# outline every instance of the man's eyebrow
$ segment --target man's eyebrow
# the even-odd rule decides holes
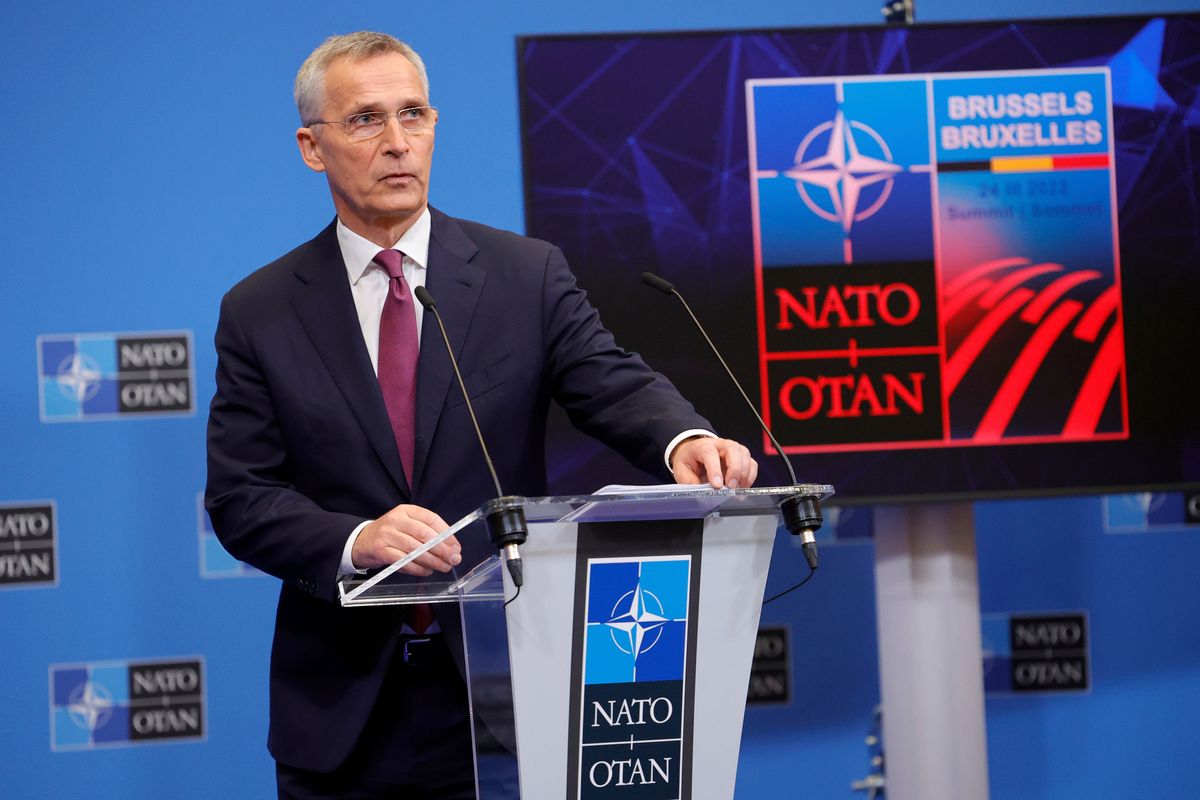
[[[386,111],[380,103],[376,102],[363,102],[354,106],[347,116],[352,116],[363,113]],[[412,108],[424,107],[428,106],[428,101],[417,98],[406,98],[396,107],[396,111]]]

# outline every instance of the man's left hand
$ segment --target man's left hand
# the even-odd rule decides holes
[[[677,445],[671,456],[672,473],[677,482],[683,484],[708,483],[714,488],[747,488],[753,485],[758,473],[758,466],[746,447],[731,440],[705,436],[689,438]]]

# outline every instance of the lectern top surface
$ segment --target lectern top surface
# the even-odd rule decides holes
[[[702,517],[711,513],[734,514],[773,513],[782,501],[793,496],[812,497],[822,501],[834,493],[833,487],[825,484],[802,484],[778,487],[757,487],[745,489],[713,489],[706,485],[665,484],[648,486],[618,485],[604,487],[593,494],[525,498],[526,517],[531,521],[580,521],[579,516],[607,504],[614,504],[604,516],[634,514],[634,505],[649,510],[659,506],[664,511],[669,508],[686,516],[696,516],[686,512],[689,506]]]
[[[779,504],[791,497],[812,498],[820,501],[833,494],[833,487],[821,484],[800,484],[795,486],[716,490],[704,485],[671,484],[654,486],[609,486],[594,494],[544,497],[508,497],[489,501],[404,558],[375,574],[350,578],[338,582],[342,605],[372,605],[412,603],[460,602],[465,599],[503,599],[498,557],[492,556],[477,564],[466,564],[450,578],[413,579],[397,572],[406,564],[451,535],[488,535],[482,528],[484,518],[490,509],[500,506],[522,506],[529,525],[552,523],[613,522],[633,520],[698,519],[711,516],[749,516],[779,514]]]

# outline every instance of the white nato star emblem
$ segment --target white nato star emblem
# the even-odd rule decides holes
[[[71,692],[70,702],[67,708],[71,719],[80,727],[92,732],[109,719],[112,713],[113,703],[110,692],[102,685],[89,681]]]
[[[102,373],[97,362],[89,356],[79,353],[75,353],[61,362],[57,372],[57,384],[65,396],[81,403],[96,396],[100,389]]]
[[[797,149],[794,167],[783,174],[796,181],[797,189],[806,205],[818,216],[841,224],[844,232],[848,233],[853,222],[872,216],[883,205],[891,191],[893,177],[905,169],[895,164],[886,143],[876,132],[864,124],[847,120],[840,109],[832,122],[822,123],[807,134]],[[862,154],[855,132],[874,141],[883,158],[876,158]],[[861,209],[863,188],[881,182],[886,182],[878,197],[865,208]],[[806,186],[819,187],[827,192],[833,211],[828,211],[812,199]],[[829,140],[824,153],[814,158],[807,158],[807,152],[815,139],[828,131]]]
[[[610,620],[604,624],[609,628],[614,643],[621,651],[636,657],[654,647],[661,636],[663,625],[670,620],[663,615],[663,607],[658,598],[651,592],[639,586],[623,595],[614,606]],[[650,609],[657,608],[657,613]]]
[[[1134,509],[1143,514],[1148,514],[1151,510],[1156,510],[1162,506],[1166,499],[1166,494],[1156,493],[1145,492],[1141,493],[1136,493],[1125,496],[1124,502],[1134,507]]]

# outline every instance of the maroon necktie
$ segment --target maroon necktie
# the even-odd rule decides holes
[[[415,436],[415,405],[417,364],[419,349],[413,299],[403,275],[403,256],[399,251],[388,249],[376,254],[374,261],[386,270],[391,278],[380,321],[378,344],[378,379],[405,474],[411,488],[413,484],[413,467]],[[406,624],[415,634],[423,634],[434,621],[432,610],[428,604],[416,604],[408,607]]]
[[[378,341],[378,379],[405,474],[411,489],[413,482],[413,468],[415,429],[415,399],[417,364],[419,350],[413,299],[404,278],[402,266],[403,256],[399,251],[388,249],[376,254],[374,261],[385,269],[391,278],[380,321]]]

